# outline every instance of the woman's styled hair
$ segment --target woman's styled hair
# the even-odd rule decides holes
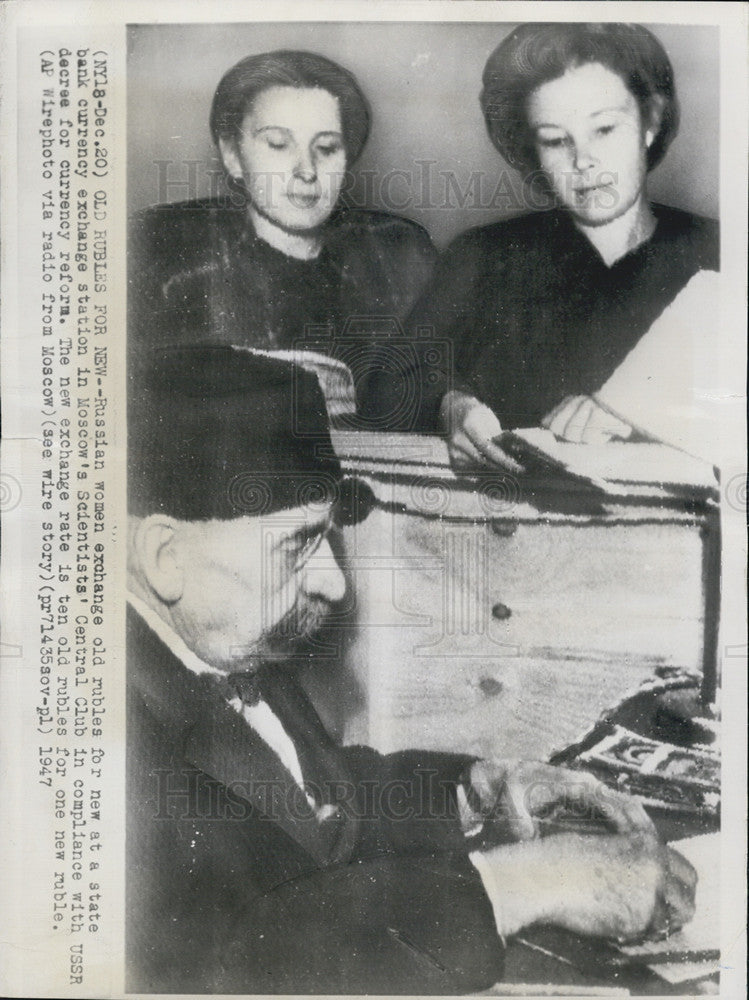
[[[210,128],[215,144],[219,138],[234,139],[238,137],[242,124],[254,101],[261,92],[273,87],[324,89],[339,100],[343,139],[350,164],[357,159],[367,139],[370,125],[369,105],[354,76],[336,63],[320,55],[302,51],[280,50],[247,57],[236,64],[222,78],[214,94],[210,116]]]
[[[647,151],[647,169],[652,170],[661,160],[678,129],[680,115],[672,65],[662,45],[652,33],[640,25],[617,23],[537,23],[520,25],[493,51],[485,66],[480,101],[491,141],[508,163],[525,173],[538,169],[534,144],[527,120],[527,101],[532,92],[541,85],[564,75],[569,69],[592,63],[599,63],[618,75],[638,102],[643,122],[648,122],[658,109],[660,124],[659,131]]]

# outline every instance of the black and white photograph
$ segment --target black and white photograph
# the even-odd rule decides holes
[[[115,5],[117,15],[44,22],[49,5],[33,2],[39,17],[14,24],[3,112],[16,157],[4,159],[3,358],[3,746],[30,750],[7,773],[7,862],[14,909],[1,913],[9,942],[33,925],[28,954],[15,949],[2,975],[17,996],[413,995],[741,997],[745,939],[746,448],[745,411],[746,117],[730,136],[725,123],[746,110],[746,5],[654,4],[371,3],[267,8]]]

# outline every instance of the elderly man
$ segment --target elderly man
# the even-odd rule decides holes
[[[597,935],[631,937],[677,925],[690,917],[695,876],[684,860],[659,844],[641,808],[577,776],[540,765],[518,765],[413,751],[381,756],[370,748],[335,746],[293,677],[294,656],[345,594],[345,579],[331,549],[329,533],[353,512],[330,442],[323,399],[315,377],[282,362],[225,346],[162,349],[133,374],[129,410],[128,837],[128,989],[132,992],[459,993],[488,987],[502,976],[504,937],[539,920]],[[578,798],[606,821],[605,833],[535,838],[534,806],[548,807],[569,797],[572,781]]]

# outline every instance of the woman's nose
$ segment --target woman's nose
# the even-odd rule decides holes
[[[596,159],[591,152],[587,144],[576,144],[574,148],[574,166],[576,170],[583,172],[590,169],[596,165]]]
[[[317,176],[317,166],[312,151],[308,149],[301,149],[299,155],[294,172],[297,177],[307,182],[313,182]]]
[[[301,586],[308,597],[316,597],[331,603],[339,602],[344,598],[346,590],[346,583],[344,575],[328,541],[325,540],[306,564],[302,572],[303,576]]]

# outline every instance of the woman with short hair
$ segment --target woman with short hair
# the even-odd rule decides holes
[[[518,26],[491,54],[484,71],[481,104],[490,138],[500,154],[555,206],[465,233],[448,249],[413,316],[413,327],[429,327],[452,343],[455,367],[431,386],[422,379],[422,424],[446,431],[452,459],[457,466],[488,462],[513,466],[493,440],[501,429],[545,424],[561,436],[582,440],[576,427],[589,411],[589,397],[606,381],[655,320],[697,271],[718,268],[718,230],[716,222],[649,201],[646,176],[665,154],[679,127],[679,108],[671,63],[659,40],[643,26],[627,24],[544,24]],[[627,432],[616,420],[602,436]]]
[[[346,173],[361,153],[371,127],[369,105],[353,75],[335,62],[314,53],[284,50],[245,57],[225,74],[216,89],[209,124],[227,176],[228,196],[155,206],[136,217],[130,236],[130,339],[132,349],[163,342],[167,331],[179,330],[182,342],[207,339],[274,352],[310,349],[333,355],[355,370],[357,395],[364,395],[370,367],[367,360],[378,318],[390,324],[403,320],[429,276],[435,253],[427,233],[418,225],[395,215],[340,206]]]

